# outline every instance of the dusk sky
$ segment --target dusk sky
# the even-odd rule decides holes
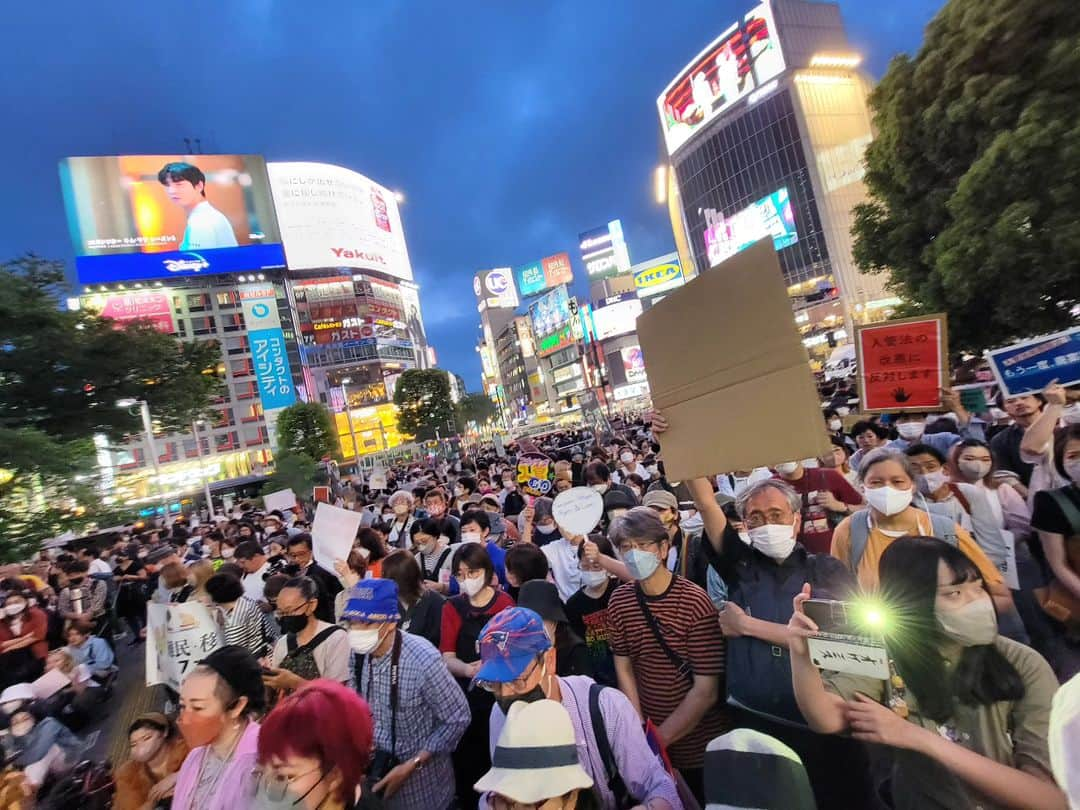
[[[651,173],[659,154],[655,99],[664,86],[698,51],[754,4],[751,0],[705,0],[459,4],[442,2],[207,0],[90,3],[65,1],[6,4],[4,47],[0,52],[0,106],[5,112],[0,148],[6,157],[4,198],[0,205],[0,261],[30,251],[74,265],[57,178],[57,161],[68,155],[179,154],[185,137],[199,137],[206,153],[263,153],[268,160],[309,160],[345,165],[405,194],[404,225],[428,331],[442,367],[463,375],[471,391],[479,388],[480,363],[474,349],[478,318],[470,280],[478,269],[519,264],[561,251],[570,252],[579,281],[583,271],[576,253],[578,232],[621,218],[633,262],[671,251],[674,245],[666,212],[652,201]],[[879,79],[893,54],[918,49],[924,27],[943,0],[899,0],[886,6],[859,0],[840,0],[850,39],[874,77]]]

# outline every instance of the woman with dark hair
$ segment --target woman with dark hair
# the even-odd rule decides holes
[[[225,643],[241,646],[257,658],[261,658],[267,653],[269,645],[276,640],[270,625],[264,621],[264,615],[257,602],[244,595],[242,583],[239,578],[227,573],[216,573],[206,581],[206,590],[214,605],[222,610],[224,618]]]
[[[313,681],[282,701],[264,720],[258,742],[258,762],[261,768],[254,801],[244,807],[291,807],[300,810],[354,810],[360,798],[362,784],[374,746],[374,733],[371,713],[367,703],[352,690],[339,683],[321,679]]]
[[[439,594],[423,587],[423,580],[418,562],[408,551],[398,550],[393,552],[384,559],[382,569],[382,577],[397,582],[400,611],[399,627],[406,632],[425,638],[438,649],[440,639],[441,619],[445,599]]]
[[[429,518],[414,522],[411,528],[411,534],[413,551],[422,571],[425,588],[443,595],[449,594],[449,583],[452,576],[451,564],[453,550],[443,532],[443,525],[441,520]]]
[[[132,634],[132,638],[129,644],[133,646],[140,643],[146,618],[146,587],[148,576],[145,566],[139,556],[139,545],[132,543],[126,547],[114,573],[114,580],[119,586],[115,609],[118,617],[126,621]]]
[[[889,617],[885,638],[892,674],[890,682],[817,669],[811,661],[805,639],[819,631],[802,607],[811,594],[809,584],[794,599],[795,612],[789,625],[793,685],[798,704],[811,728],[820,733],[849,733],[856,739],[893,748],[892,806],[897,808],[936,807],[1016,807],[1065,808],[1065,798],[1052,779],[1047,738],[1051,701],[1058,684],[1047,662],[1030,648],[999,635],[993,600],[978,569],[966,555],[947,543],[931,537],[905,537],[894,542],[880,557],[881,594]]]
[[[517,543],[506,550],[505,565],[509,595],[516,600],[520,588],[525,582],[533,580],[546,580],[549,574],[550,566],[546,556],[539,547],[529,543]]]
[[[180,736],[174,723],[164,715],[155,712],[140,715],[129,727],[130,758],[114,771],[116,791],[113,803],[114,810],[138,810],[168,808],[180,768],[189,751],[188,746]]]
[[[1071,483],[1063,487],[1036,492],[1034,496],[1034,507],[1031,524],[1037,532],[1053,578],[1039,600],[1047,613],[1065,624],[1070,636],[1080,636],[1080,424],[1073,424],[1059,431],[1055,440],[1054,465],[1058,473]]]
[[[381,562],[387,555],[387,550],[378,533],[370,528],[361,528],[357,533],[354,547],[365,560],[370,577],[381,577]]]
[[[481,664],[477,643],[481,631],[489,619],[505,608],[513,606],[514,602],[505,592],[495,590],[490,584],[494,575],[494,567],[487,549],[480,543],[459,544],[453,555],[452,568],[461,592],[446,602],[442,612],[440,648],[448,668],[466,694],[470,709],[471,721],[454,754],[453,761],[459,799],[465,801],[465,807],[476,806],[467,802],[473,797],[472,786],[490,766],[489,739],[489,716],[495,699],[486,690],[469,688]]]

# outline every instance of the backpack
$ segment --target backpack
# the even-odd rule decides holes
[[[850,546],[849,565],[851,572],[857,576],[859,564],[865,552],[869,537],[868,510],[864,509],[852,513],[850,524]],[[933,536],[955,547],[958,545],[955,522],[950,518],[930,512],[924,512],[931,520]]]

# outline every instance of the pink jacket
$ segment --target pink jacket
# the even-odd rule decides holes
[[[230,761],[214,789],[212,796],[195,808],[193,804],[199,769],[208,746],[201,746],[192,750],[185,759],[178,774],[172,805],[173,810],[234,810],[250,806],[253,796],[254,780],[253,771],[256,767],[259,724],[251,721],[245,730]]]

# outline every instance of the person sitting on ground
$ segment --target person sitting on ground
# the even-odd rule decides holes
[[[92,626],[85,622],[72,622],[68,628],[67,635],[68,644],[66,648],[76,664],[81,664],[87,667],[95,679],[102,681],[115,670],[115,656],[112,650],[104,639],[94,635]]]
[[[144,810],[148,807],[159,807],[172,796],[180,768],[189,750],[173,722],[162,713],[150,712],[138,716],[128,728],[130,751],[128,760],[114,770],[115,791],[112,810]]]
[[[30,684],[22,684],[23,690],[16,700],[8,700],[11,690],[6,690],[0,702],[18,706],[8,710],[9,732],[3,739],[4,754],[24,773],[30,793],[35,793],[45,782],[48,777],[65,773],[76,763],[78,755],[84,748],[84,742],[60,720],[43,714],[43,707],[33,700],[33,690]]]

